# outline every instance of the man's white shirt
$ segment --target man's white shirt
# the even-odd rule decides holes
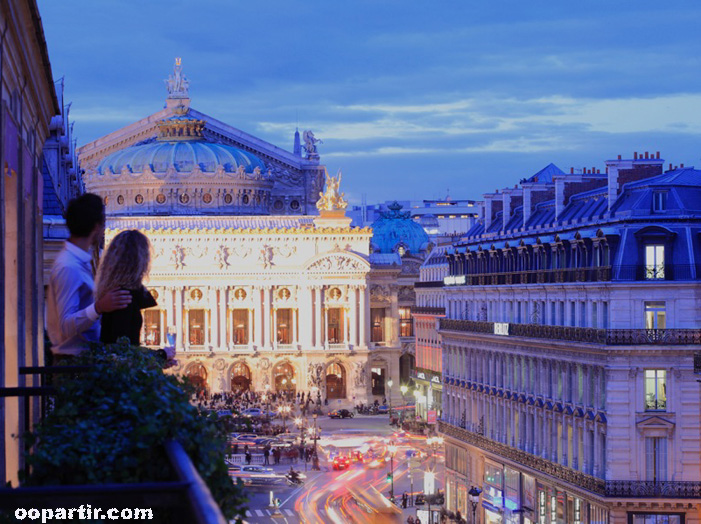
[[[47,331],[52,344],[52,353],[64,355],[77,355],[87,347],[88,342],[98,342],[100,337],[100,328],[99,315],[95,310],[94,281],[91,266],[91,254],[83,250],[67,240],[63,249],[57,257],[51,271],[47,300]]]

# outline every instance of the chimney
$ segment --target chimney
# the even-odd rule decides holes
[[[493,195],[489,194],[484,194],[484,206],[483,210],[484,216],[485,232],[491,227],[492,219],[492,213]]]
[[[556,221],[564,209],[565,205],[565,182],[564,177],[558,177],[554,177],[555,187],[555,217]],[[586,172],[586,169],[582,170]]]

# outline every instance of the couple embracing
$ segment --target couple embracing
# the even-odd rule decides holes
[[[114,343],[121,337],[127,337],[133,345],[140,345],[140,333],[143,322],[141,309],[157,306],[156,301],[143,285],[143,280],[148,274],[150,263],[150,244],[146,236],[135,230],[123,231],[114,238],[102,258],[95,279],[92,270],[93,250],[97,250],[103,238],[105,223],[105,211],[103,201],[99,196],[87,193],[71,201],[66,212],[66,224],[70,235],[52,268],[47,296],[47,330],[52,345],[51,349],[55,363],[68,360],[84,351],[90,342]],[[158,351],[166,359],[172,359],[174,352],[173,347]]]

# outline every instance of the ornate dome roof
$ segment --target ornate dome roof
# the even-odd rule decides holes
[[[246,172],[251,173],[257,168],[264,172],[266,164],[253,154],[235,147],[206,141],[202,134],[204,122],[190,118],[184,114],[178,114],[159,123],[159,137],[146,143],[138,144],[113,153],[104,158],[98,166],[97,171],[99,175],[120,173],[125,169],[132,173],[140,173],[146,170],[157,173],[169,171],[172,167],[178,173],[191,172],[198,167],[203,173],[215,173],[221,166],[226,173],[236,173],[242,166]]]
[[[374,253],[389,253],[398,252],[402,255],[405,253],[418,254],[426,250],[429,245],[429,237],[420,224],[412,220],[409,212],[401,212],[402,206],[396,201],[388,207],[389,211],[381,215],[372,225],[373,233],[372,244]]]
[[[128,215],[133,214],[233,214],[268,214],[273,180],[264,162],[254,154],[233,146],[216,143],[206,140],[203,134],[205,122],[188,116],[189,108],[177,107],[175,116],[158,122],[159,136],[107,155],[86,177],[87,189],[105,197],[108,214]]]

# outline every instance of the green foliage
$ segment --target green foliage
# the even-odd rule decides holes
[[[174,475],[163,446],[167,440],[174,439],[182,445],[228,520],[241,514],[244,497],[241,486],[233,484],[224,461],[226,440],[215,415],[205,415],[188,401],[193,390],[186,380],[164,373],[162,362],[150,350],[129,345],[124,337],[118,344],[103,345],[97,344],[78,358],[75,364],[92,366],[87,372],[73,375],[57,375],[54,379],[57,390],[56,407],[36,428],[29,441],[35,445],[27,459],[31,466],[31,474],[24,481],[25,486],[68,484],[132,483],[174,480]]]

